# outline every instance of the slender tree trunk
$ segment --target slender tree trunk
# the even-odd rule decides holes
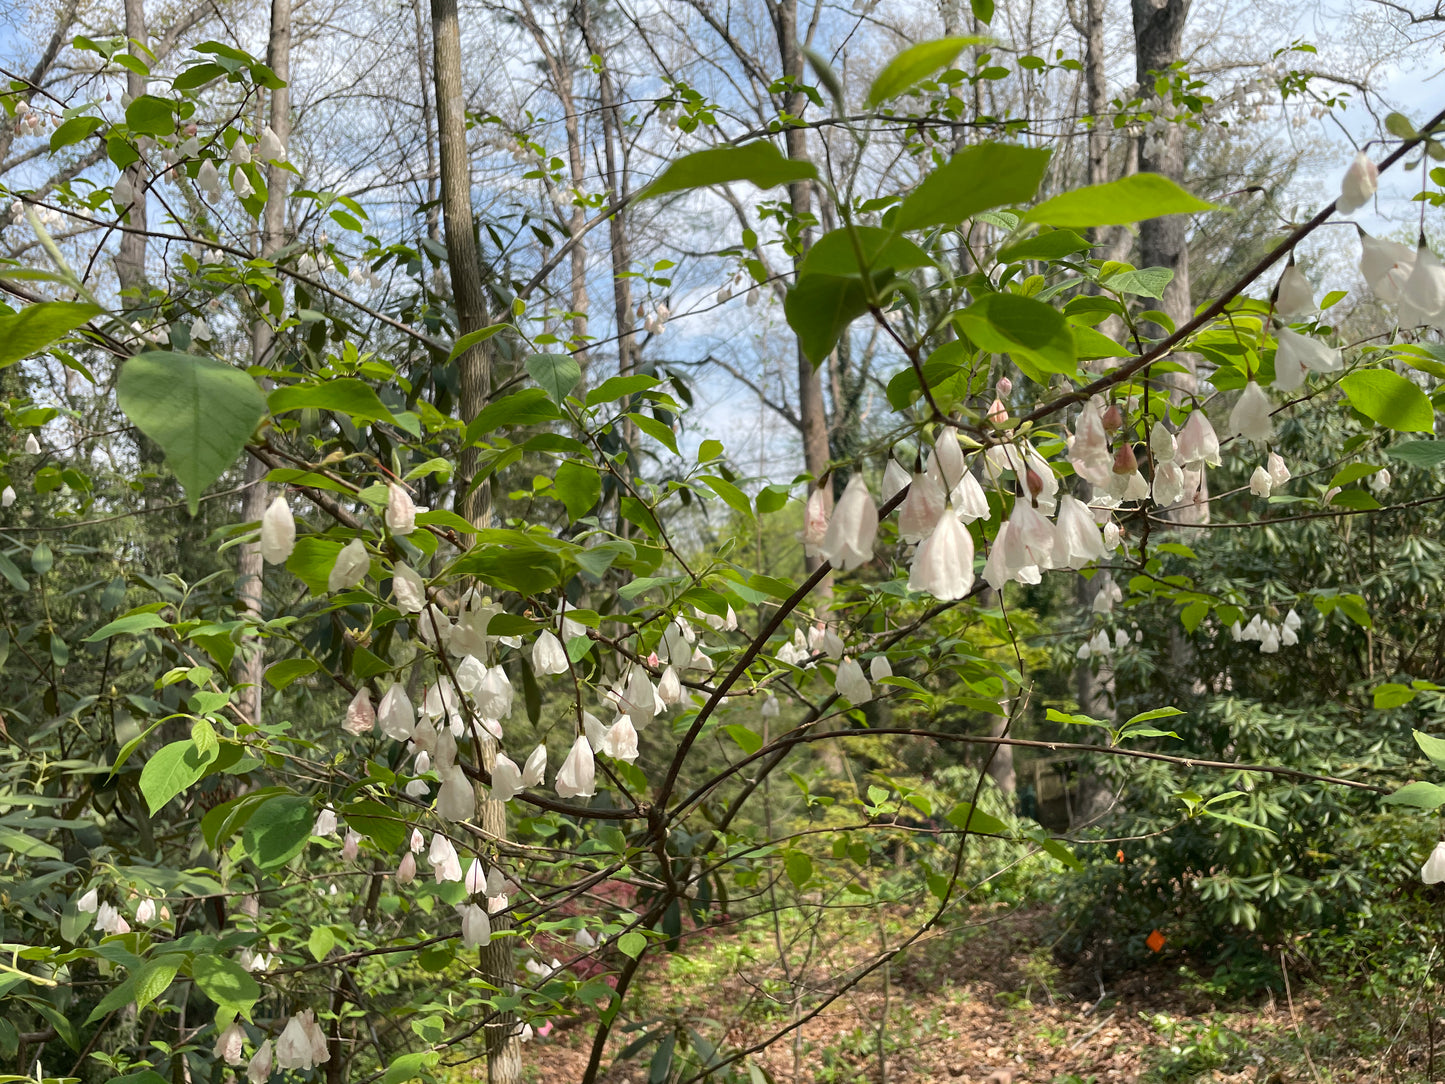
[[[432,0],[433,64],[440,163],[440,192],[451,288],[457,311],[458,334],[466,334],[488,326],[488,314],[482,279],[482,267],[472,211],[470,157],[467,143],[460,35],[457,0]],[[519,1084],[521,1077],[520,1040],[514,1013],[500,1014],[485,1030],[489,1084]],[[490,390],[490,356],[481,343],[464,353],[459,360],[460,408],[463,422],[470,422],[486,404]],[[478,463],[476,449],[463,449],[459,462],[456,511],[479,527],[487,527],[491,516],[490,485],[472,486]],[[510,937],[495,937],[479,951],[479,964],[484,980],[504,991],[514,982]],[[476,820],[488,838],[500,842],[507,838],[506,804],[485,796],[477,802]],[[480,736],[477,754],[481,767],[490,774],[499,750],[488,736]],[[493,930],[500,933],[509,927],[509,921],[499,915]]]
[[[122,233],[114,264],[122,293],[134,295],[122,302],[125,307],[141,307],[145,302],[149,287],[146,276],[147,222],[146,172],[143,161],[126,168],[125,174],[134,195],[129,212],[130,231]],[[144,0],[125,0],[125,26],[130,55],[145,63],[148,59],[143,50],[148,37]],[[147,79],[140,73],[127,69],[126,77],[127,93],[132,101],[146,93]]]
[[[284,84],[271,92],[268,124],[284,146],[290,145],[289,67],[292,23],[291,0],[273,0],[266,62]],[[261,257],[269,257],[284,245],[288,170],[269,164],[266,172],[267,200],[262,216]],[[258,542],[243,544],[239,551],[237,594],[246,615],[256,621],[263,620],[263,563]],[[263,641],[249,636],[241,651],[239,680],[247,685],[242,700],[243,709],[256,721],[260,721],[265,658]],[[268,502],[268,488],[264,481],[266,467],[257,459],[249,459],[246,466],[243,520],[260,521]],[[273,365],[277,337],[263,314],[254,321],[252,329],[252,363],[257,366]]]
[[[993,780],[1000,791],[1011,804],[1014,800],[1017,788],[1017,783],[1014,752],[1014,745],[1000,744],[991,751],[988,762],[988,774]],[[1006,734],[1011,723],[1008,715],[996,716],[990,727],[990,736],[999,737]],[[1003,709],[1008,710],[1009,706],[1006,702]]]
[[[438,171],[434,116],[431,91],[429,84],[430,70],[423,13],[420,0],[413,0],[414,25],[422,110],[426,156],[425,195],[427,234],[432,241],[440,240],[440,216],[437,201],[437,187]]]

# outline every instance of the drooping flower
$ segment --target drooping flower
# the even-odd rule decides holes
[[[684,694],[680,679],[674,667],[668,665],[662,674],[657,686],[657,695],[664,705],[669,707],[678,703],[683,699]]]
[[[1155,469],[1152,485],[1152,494],[1154,502],[1161,508],[1168,508],[1182,500],[1185,486],[1182,470],[1174,460],[1167,460],[1158,463]]]
[[[469,949],[487,945],[491,938],[491,927],[489,918],[485,910],[473,903],[468,903],[461,907],[461,928],[463,944]]]
[[[260,541],[260,551],[264,561],[270,564],[284,564],[295,548],[296,530],[294,518],[284,496],[278,495],[268,507],[261,520]]]
[[[1259,443],[1267,443],[1273,438],[1272,403],[1256,381],[1249,380],[1231,412],[1229,422],[1231,432],[1245,439]]]
[[[1113,467],[1113,459],[1102,418],[1101,407],[1097,399],[1092,399],[1084,405],[1075,424],[1074,438],[1069,450],[1070,461],[1078,474],[1095,486],[1107,486]]]
[[[463,873],[458,855],[452,842],[439,831],[433,835],[428,851],[427,859],[432,868],[435,880],[439,883],[463,880]]]
[[[838,663],[835,681],[835,690],[837,694],[854,704],[862,704],[874,698],[871,687],[859,664],[850,657],[845,657]]]
[[[1271,452],[1267,458],[1266,467],[1274,487],[1282,486],[1290,479],[1291,473],[1283,457],[1276,453]]]
[[[256,149],[256,157],[264,161],[284,161],[286,157],[285,146],[271,127],[268,125],[263,127]]]
[[[242,1053],[246,1035],[243,1027],[239,1021],[233,1021],[227,1028],[220,1032],[213,1049],[213,1055],[229,1065],[238,1066],[246,1060]]]
[[[376,722],[386,736],[396,741],[405,741],[411,739],[416,723],[415,712],[403,686],[399,683],[393,683],[384,695],[377,709]]]
[[[387,527],[395,535],[407,535],[414,532],[416,511],[413,500],[404,488],[392,481],[388,486],[388,499],[383,518]]]
[[[886,655],[875,655],[870,664],[869,673],[872,681],[877,682],[881,681],[885,678],[894,676],[890,663]]]
[[[951,492],[961,481],[966,469],[966,464],[956,429],[952,427],[944,427],[935,441],[930,467],[936,469],[946,492]]]
[[[491,796],[493,800],[505,802],[511,800],[523,787],[522,771],[511,759],[504,754],[499,753],[491,772],[492,783]]]
[[[503,720],[509,717],[512,711],[514,699],[514,691],[503,667],[499,665],[487,668],[484,676],[473,694],[478,714],[485,720]]]
[[[315,820],[312,834],[321,837],[327,837],[335,834],[338,827],[337,815],[331,806],[325,806],[318,814]]]
[[[1257,466],[1252,473],[1250,478],[1249,487],[1252,494],[1262,499],[1269,499],[1273,486],[1273,480],[1265,467]]]
[[[1275,331],[1278,345],[1275,361],[1276,378],[1275,386],[1284,391],[1295,391],[1302,385],[1304,380],[1304,369],[1325,373],[1338,371],[1344,366],[1340,351],[1315,338],[1282,327]]]
[[[1361,207],[1373,197],[1378,183],[1378,166],[1362,152],[1357,151],[1341,182],[1341,193],[1335,203],[1336,210],[1344,215],[1350,213]]]
[[[1415,251],[1405,244],[1373,237],[1361,231],[1360,236],[1362,251],[1360,263],[1360,270],[1371,290],[1381,302],[1392,303],[1400,300],[1401,292],[1413,269],[1416,257]]]
[[[1177,454],[1181,467],[1198,470],[1205,466],[1216,467],[1221,464],[1219,440],[1211,423],[1202,409],[1194,409],[1184,425],[1177,440]]]
[[[941,600],[962,599],[973,585],[974,546],[970,532],[955,516],[944,516],[918,548],[911,563],[908,590],[926,592]]]
[[[882,500],[886,502],[910,484],[910,475],[894,458],[890,457],[882,480],[881,491]]]
[[[615,759],[630,763],[634,763],[639,755],[637,730],[628,715],[621,715],[606,732],[600,746],[599,751]]]
[[[1016,501],[1008,522],[1009,528],[1006,543],[1006,561],[1015,569],[1036,565],[1040,570],[1052,567],[1055,532],[1053,525],[1024,499]]]
[[[344,861],[355,861],[359,854],[359,848],[361,840],[361,836],[353,830],[348,830],[344,840],[341,854]]]
[[[779,717],[781,709],[777,697],[770,693],[764,699],[760,709],[760,716],[764,718],[774,718]]]
[[[392,592],[398,609],[403,613],[420,613],[426,604],[426,591],[425,584],[420,575],[405,562],[397,562],[393,569]]]
[[[361,538],[355,538],[341,549],[333,566],[328,575],[328,590],[332,593],[354,587],[362,582],[370,569],[370,556]]]
[[[644,729],[655,717],[655,707],[656,691],[645,669],[636,665],[631,668],[624,694],[619,703],[619,707],[630,719],[637,729]]]
[[[1121,602],[1123,597],[1121,590],[1110,574],[1106,572],[1101,577],[1095,592],[1091,607],[1092,612],[1100,614],[1111,614],[1115,604]]]
[[[249,1084],[265,1084],[269,1079],[273,1066],[273,1045],[270,1039],[265,1039],[249,1061],[246,1074]]]
[[[1072,496],[1066,495],[1061,498],[1057,518],[1053,556],[1054,564],[1079,569],[1106,557],[1102,535],[1093,515],[1087,506]]]
[[[1437,843],[1421,869],[1421,877],[1425,884],[1435,884],[1445,881],[1445,841]]]
[[[1400,322],[1404,326],[1412,326],[1429,321],[1445,310],[1445,267],[1432,251],[1422,242],[1418,248],[1413,268],[1401,290]]]
[[[0,493],[0,508],[8,508],[13,505],[17,497],[16,492],[12,486],[6,485]]]
[[[315,1065],[314,1056],[310,1035],[299,1013],[291,1017],[275,1045],[275,1064],[283,1070],[292,1069],[309,1070]]]
[[[405,885],[411,883],[414,879],[417,871],[415,855],[409,849],[400,861],[395,875],[395,879],[398,885]]]
[[[935,476],[925,472],[914,474],[909,490],[899,511],[898,526],[899,537],[905,542],[918,543],[930,535],[946,510],[946,495],[940,483]]]
[[[818,552],[836,568],[845,571],[858,567],[872,560],[874,543],[878,528],[878,512],[861,473],[854,473],[834,511],[823,541]]]
[[[213,201],[219,200],[221,195],[219,172],[214,162],[207,158],[201,164],[197,172],[196,181],[197,187]],[[116,202],[121,203],[121,199],[117,197]]]
[[[191,327],[190,333],[192,340],[197,342],[206,343],[210,342],[213,336],[211,330],[203,317],[197,317]]]
[[[474,817],[476,808],[476,793],[464,770],[460,765],[455,764],[439,772],[441,783],[436,802],[436,810],[439,816],[453,822],[461,822]]]
[[[557,774],[555,781],[556,791],[561,798],[590,797],[595,793],[595,763],[593,751],[585,736],[579,734]]]
[[[1369,478],[1369,487],[1378,495],[1383,494],[1391,484],[1392,478],[1391,472],[1386,468],[1382,468]]]
[[[34,432],[30,432],[26,434],[25,447],[25,453],[32,455],[38,455],[42,451],[41,446]]]
[[[1156,463],[1172,462],[1176,458],[1177,450],[1175,436],[1161,419],[1155,422],[1150,432],[1149,443],[1150,453]]]
[[[1315,310],[1312,287],[1308,280],[1294,263],[1290,263],[1279,280],[1277,288],[1275,308],[1281,316],[1297,318],[1304,316]]]
[[[467,870],[464,880],[464,886],[469,894],[476,895],[484,891],[487,873],[479,858],[474,857]]]
[[[826,490],[820,485],[811,491],[806,503],[803,529],[797,536],[803,545],[805,556],[816,557],[820,555],[820,549],[825,539],[829,526],[828,503]]]
[[[545,777],[547,758],[547,752],[544,744],[539,744],[528,757],[523,767],[520,782],[523,787],[533,787],[540,786],[543,782]]]
[[[965,471],[961,480],[948,497],[957,517],[965,524],[988,518],[989,512],[987,497],[978,479],[969,471]]]
[[[232,188],[238,199],[245,200],[254,195],[254,189],[246,172],[242,169],[237,168],[232,170],[231,179]]]

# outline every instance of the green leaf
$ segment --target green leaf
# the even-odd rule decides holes
[[[526,370],[547,393],[552,400],[560,405],[562,401],[581,380],[581,366],[571,355],[553,354],[535,354],[526,360]]]
[[[995,8],[994,0],[970,0],[972,12],[981,24],[987,25],[991,23]]]
[[[397,812],[378,802],[371,800],[361,800],[342,807],[338,812],[347,825],[361,835],[374,840],[383,851],[390,852],[399,849],[407,838],[407,827]]]
[[[656,419],[639,413],[631,413],[626,416],[633,421],[641,430],[666,447],[674,454],[680,454],[676,442],[676,438],[671,427]]]
[[[623,377],[612,377],[587,393],[585,404],[589,408],[611,400],[628,398],[638,393],[650,390],[660,383],[657,378],[641,374]]]
[[[1001,836],[1010,835],[1007,825],[997,818],[978,809],[968,802],[964,801],[958,803],[946,817],[949,823],[962,830],[972,833]]]
[[[620,951],[631,958],[636,959],[646,947],[646,937],[641,932],[634,930],[622,935],[617,942],[617,946]]]
[[[197,89],[227,74],[227,70],[220,65],[213,62],[203,62],[189,67],[176,76],[172,84],[173,89],[177,91],[185,91]]]
[[[1428,758],[1438,767],[1445,767],[1445,740],[1416,730],[1412,732],[1418,745]]]
[[[213,359],[167,352],[152,352],[131,357],[121,368],[117,384],[117,400],[124,414],[164,450],[167,462],[185,488],[190,513],[196,514],[202,492],[231,466],[266,412],[266,400],[248,374]]]
[[[170,627],[171,623],[151,612],[143,612],[124,616],[105,625],[82,641],[86,643],[98,642],[117,635],[133,635],[147,630]]]
[[[843,276],[858,276],[869,270],[883,267],[904,270],[933,265],[933,261],[925,251],[909,240],[890,231],[875,227],[856,227],[851,231],[846,228],[829,231],[810,247],[799,268],[799,278],[812,274]],[[859,265],[859,250],[863,258],[863,265]]]
[[[1033,199],[1050,161],[1051,151],[986,141],[964,149],[927,177],[900,205],[894,224],[897,228],[907,230],[940,225],[952,226],[971,216],[994,207],[1020,205]]]
[[[602,488],[600,472],[594,467],[568,460],[558,465],[554,479],[554,492],[564,505],[570,518],[575,521],[595,507],[600,499]]]
[[[1174,277],[1174,272],[1167,268],[1155,267],[1140,269],[1130,269],[1110,276],[1102,285],[1117,292],[1159,299],[1163,298],[1165,289]]]
[[[1183,710],[1173,707],[1162,707],[1140,713],[1132,717],[1125,723],[1126,727],[1157,719],[1174,717],[1186,714]]]
[[[175,102],[146,93],[132,100],[125,110],[127,126],[135,133],[156,136],[170,135],[176,128],[174,109]]]
[[[965,46],[984,43],[986,39],[975,37],[947,37],[917,44],[904,50],[893,58],[874,80],[867,95],[866,104],[870,108],[901,94],[940,69],[948,67]]]
[[[1339,384],[1353,407],[1379,424],[1398,431],[1415,432],[1433,432],[1434,411],[1429,399],[1419,387],[1406,378],[1390,370],[1370,369],[1350,373],[1341,378]]]
[[[782,155],[772,143],[760,140],[740,145],[719,147],[692,153],[670,163],[659,177],[640,194],[639,199],[653,198],[670,192],[740,181],[747,181],[763,189],[791,182],[816,179],[817,171],[811,162],[790,160]]]
[[[279,387],[272,391],[266,401],[272,415],[305,408],[332,411],[345,414],[361,424],[377,421],[394,422],[393,415],[381,401],[372,387],[359,378],[331,378],[324,383]]]
[[[140,789],[147,802],[149,812],[152,817],[171,800],[198,781],[218,755],[215,749],[204,755],[189,738],[166,745],[150,758],[142,770],[139,783]]]
[[[739,724],[732,724],[722,728],[748,756],[755,753],[762,747],[763,741],[762,736],[749,728]]]
[[[786,853],[785,858],[785,869],[787,876],[794,886],[800,889],[812,879],[814,870],[813,863],[809,855],[801,851],[793,850]]]
[[[267,668],[264,675],[266,681],[278,690],[283,689],[302,677],[320,669],[319,663],[309,657],[281,660]]]
[[[334,932],[327,926],[315,926],[308,937],[307,946],[308,950],[317,962],[321,962],[336,944],[336,938]]]
[[[1146,172],[1137,174],[1104,184],[1089,186],[1064,193],[1043,202],[1025,214],[1024,221],[1038,222],[1075,229],[1131,223],[1178,213],[1193,213],[1213,209],[1214,205],[1197,199],[1172,181],[1158,173]]]
[[[4,577],[16,591],[23,593],[29,592],[29,585],[20,570],[7,555],[0,553],[0,576]]]
[[[95,1022],[110,1013],[128,1006],[134,1001],[137,982],[137,975],[131,975],[123,982],[108,992],[91,1012],[87,1019],[86,1024]]]
[[[15,314],[0,316],[0,369],[37,353],[102,312],[99,306],[87,303],[43,302],[25,307]]]
[[[1069,326],[1062,315],[1050,306],[1035,300],[1012,294],[996,293],[985,295],[967,309],[955,314],[953,319],[961,331],[978,346],[990,352],[1010,354],[1027,371],[1029,362],[1038,370],[1048,373],[1073,373],[1076,368],[1074,339]]]
[[[864,286],[861,278],[811,274],[802,277],[787,293],[783,309],[788,323],[796,334],[804,354],[816,368],[826,359],[852,321],[868,312],[868,305]]]
[[[1042,232],[1000,250],[997,254],[998,261],[1005,263],[1031,260],[1052,261],[1077,253],[1086,251],[1092,247],[1089,241],[1071,230],[1059,229]]]
[[[750,520],[754,517],[751,503],[744,493],[735,485],[722,478],[714,476],[700,476],[698,480],[705,484],[731,507],[746,519]]]
[[[448,357],[448,361],[454,360],[474,346],[489,339],[496,334],[508,328],[510,324],[502,323],[489,326],[464,335],[456,340]]]
[[[148,961],[137,975],[134,1000],[138,1010],[153,1001],[168,989],[179,969],[177,957],[171,956],[164,958]]]
[[[436,1050],[402,1054],[392,1060],[388,1068],[381,1078],[379,1084],[401,1084],[422,1079],[424,1070],[435,1065],[440,1055]]]
[[[1426,810],[1433,810],[1445,804],[1445,787],[1422,781],[1407,784],[1382,799],[1383,804],[1405,806]]]
[[[261,991],[257,982],[240,964],[227,957],[215,955],[199,955],[191,962],[191,974],[196,986],[223,1010],[239,1013],[249,1019],[251,1007],[259,999]]]
[[[104,123],[101,118],[92,116],[71,117],[62,123],[51,135],[50,146],[52,152],[57,152],[65,147],[81,141],[102,127]]]
[[[271,798],[261,805],[246,823],[242,833],[242,840],[245,851],[260,868],[268,870],[282,866],[302,851],[310,837],[315,818],[310,802],[305,798],[294,795],[284,795]]]
[[[1399,707],[1412,701],[1416,694],[1409,686],[1396,683],[1385,683],[1375,688],[1372,696],[1373,706],[1376,710],[1387,710]]]
[[[1445,463],[1445,441],[1429,440],[1413,440],[1396,443],[1385,451],[1387,455],[1409,465],[1430,469]]]
[[[306,585],[311,594],[318,597],[328,593],[329,576],[343,547],[342,542],[311,535],[306,535],[298,539],[292,553],[286,562],[286,568]]]

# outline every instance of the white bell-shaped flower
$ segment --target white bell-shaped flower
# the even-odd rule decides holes
[[[275,1044],[275,1065],[284,1070],[290,1069],[309,1070],[315,1065],[312,1044],[308,1030],[299,1014],[291,1017]]]
[[[386,736],[396,741],[405,741],[411,739],[416,723],[415,712],[403,686],[399,683],[393,683],[384,695],[377,708],[376,717],[376,724]]]
[[[565,799],[577,797],[589,797],[595,794],[595,763],[593,751],[585,736],[579,734],[558,772],[555,781],[555,789],[559,796]]]
[[[197,173],[196,180],[197,187],[213,201],[219,200],[221,196],[220,180],[219,173],[213,160],[207,159],[201,163]]]
[[[232,164],[241,165],[250,163],[252,155],[250,145],[244,138],[238,135],[227,154],[227,161]]]
[[[1113,457],[1103,422],[1101,405],[1097,399],[1092,399],[1084,405],[1075,424],[1074,437],[1069,449],[1069,458],[1077,473],[1095,486],[1107,486],[1113,466]]]
[[[1256,466],[1250,476],[1249,487],[1253,495],[1262,499],[1269,499],[1273,486],[1273,481],[1265,466]]]
[[[1275,361],[1275,386],[1284,391],[1294,391],[1303,385],[1305,370],[1324,373],[1335,372],[1343,368],[1343,361],[1340,351],[1315,338],[1281,327],[1275,332],[1278,345]]]
[[[1155,422],[1150,432],[1149,443],[1150,453],[1156,463],[1171,462],[1175,460],[1177,452],[1176,441],[1174,435],[1162,420]]]
[[[81,895],[78,900],[76,905],[78,913],[89,914],[96,914],[99,906],[98,889],[93,887]]]
[[[1312,285],[1295,264],[1291,263],[1287,267],[1278,283],[1275,307],[1279,314],[1287,318],[1300,318],[1314,311],[1316,307],[1314,302]]]
[[[353,830],[348,830],[343,842],[341,854],[344,861],[355,861],[359,854],[361,836]]]
[[[829,526],[828,497],[824,489],[820,486],[811,490],[805,506],[803,530],[798,534],[798,539],[803,545],[805,557],[819,557]]]
[[[522,787],[533,787],[540,786],[543,782],[545,777],[547,761],[547,752],[544,744],[539,744],[528,757],[523,766],[520,783]]]
[[[1422,242],[1418,248],[1413,268],[1401,291],[1401,324],[1406,327],[1427,322],[1445,310],[1445,267],[1434,253]]]
[[[1421,876],[1424,884],[1436,884],[1445,881],[1445,841],[1437,843],[1421,869]]]
[[[1254,380],[1249,380],[1232,410],[1229,421],[1231,432],[1245,439],[1258,443],[1268,443],[1273,437],[1272,404],[1266,394]]]
[[[326,805],[318,814],[313,825],[313,835],[320,837],[328,837],[336,833],[338,826],[338,820],[337,815],[332,807]]]
[[[461,930],[463,943],[466,948],[475,948],[487,945],[491,939],[491,926],[489,918],[485,910],[473,903],[469,902],[461,907]]]
[[[657,687],[657,695],[664,705],[668,707],[675,705],[683,699],[684,693],[679,677],[674,667],[667,666],[660,678]]]
[[[949,499],[955,514],[959,520],[965,524],[988,518],[990,514],[987,497],[980,483],[970,470],[965,472],[961,480],[949,495]]]
[[[415,856],[409,849],[403,856],[398,865],[395,875],[397,885],[405,885],[411,883],[415,879],[417,868]]]
[[[909,590],[925,592],[941,600],[962,599],[972,587],[974,576],[974,549],[972,537],[967,527],[955,517],[945,516],[938,522],[933,531],[918,548],[913,558],[908,584]]]
[[[1100,577],[1091,606],[1092,613],[1111,614],[1115,604],[1122,602],[1123,597],[1121,590],[1110,574],[1106,572]]]
[[[760,710],[761,717],[766,718],[776,718],[780,716],[781,711],[779,702],[776,696],[770,693],[763,700]]]
[[[1382,468],[1370,477],[1368,483],[1372,491],[1379,495],[1384,493],[1389,487],[1392,481],[1392,476],[1390,471],[1386,468]]]
[[[1416,252],[1406,244],[1373,237],[1361,231],[1360,237],[1362,248],[1360,270],[1371,290],[1382,303],[1395,303],[1401,299],[1402,291],[1414,268]]]
[[[416,509],[412,498],[401,485],[394,482],[388,484],[388,496],[387,505],[383,518],[386,525],[394,535],[408,535],[415,530]]]
[[[245,200],[254,195],[254,189],[246,172],[242,169],[237,168],[232,171],[231,178],[231,187],[238,199]]]
[[[436,810],[438,815],[449,821],[459,822],[471,819],[475,815],[476,805],[476,793],[462,766],[455,764],[440,772],[441,784],[437,797]]]
[[[649,725],[655,716],[655,704],[656,692],[645,669],[636,665],[631,668],[624,691],[619,701],[619,707],[631,720],[634,726],[640,730]]]
[[[1348,214],[1363,206],[1373,197],[1378,185],[1378,166],[1362,152],[1357,152],[1341,181],[1341,192],[1335,203],[1336,210],[1343,214]]]
[[[600,752],[615,759],[630,763],[634,763],[639,755],[637,730],[628,715],[622,715],[606,732],[599,748]]]
[[[1008,522],[1009,528],[1006,541],[1006,559],[1013,568],[1036,566],[1041,570],[1053,567],[1053,553],[1055,538],[1054,526],[1031,505],[1027,499],[1021,497],[1016,501]]]
[[[872,699],[873,695],[870,684],[857,661],[849,657],[845,657],[838,663],[835,681],[835,692],[855,705],[864,703]]]
[[[1291,479],[1291,473],[1283,457],[1278,454],[1271,452],[1267,458],[1266,467],[1274,487],[1278,487],[1283,485]]]
[[[1056,526],[1053,559],[1056,565],[1080,569],[1106,557],[1101,531],[1088,507],[1074,497],[1065,495],[1060,500]]]
[[[1155,503],[1162,508],[1172,507],[1183,499],[1185,487],[1183,473],[1177,462],[1171,459],[1157,463],[1152,481],[1152,496]]]
[[[336,561],[328,575],[328,590],[332,593],[357,586],[364,580],[370,568],[370,556],[364,544],[359,537],[348,542],[338,554]]]
[[[474,857],[467,870],[463,882],[467,892],[473,896],[484,892],[487,876],[487,871],[478,857]]]
[[[463,880],[463,873],[458,855],[452,842],[439,831],[433,835],[428,851],[427,860],[432,869],[435,880],[439,883]]]
[[[491,796],[493,800],[505,802],[510,800],[523,789],[523,778],[522,771],[507,755],[499,753],[491,772],[492,783]]]
[[[477,711],[484,719],[504,720],[510,716],[514,701],[514,690],[501,664],[488,668],[474,694]]]
[[[245,1030],[239,1021],[233,1021],[228,1027],[220,1032],[213,1049],[213,1056],[229,1065],[238,1066],[246,1060],[243,1056],[243,1049],[246,1037]]]
[[[881,486],[881,498],[885,503],[910,484],[910,474],[891,456],[886,467]]]
[[[249,1084],[266,1084],[272,1072],[274,1060],[273,1045],[271,1039],[265,1039],[248,1063],[246,1073]]]
[[[886,656],[881,654],[874,656],[870,663],[869,672],[871,680],[875,682],[881,681],[885,678],[892,677],[893,673],[890,662]]]
[[[263,161],[285,161],[286,157],[285,145],[268,124],[262,130],[256,149],[256,157]]]
[[[878,528],[878,515],[876,506],[861,473],[854,473],[834,511],[819,550],[820,554],[836,568],[845,571],[858,567],[872,560],[874,544]]]
[[[12,506],[17,498],[16,492],[12,486],[6,485],[0,493],[0,508],[8,508]]]
[[[899,537],[907,543],[917,543],[928,537],[946,511],[946,494],[936,476],[925,472],[914,474],[909,490],[899,511],[898,526]]]
[[[420,613],[426,604],[426,590],[424,581],[418,573],[404,562],[397,562],[393,569],[392,594],[398,610],[403,613]]]
[[[1177,454],[1181,467],[1198,470],[1204,466],[1217,467],[1221,464],[1219,440],[1211,423],[1202,409],[1195,409],[1184,424],[1177,441]]]

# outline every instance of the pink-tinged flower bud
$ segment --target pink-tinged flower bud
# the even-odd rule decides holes
[[[1007,377],[1001,377],[997,382],[996,389],[999,396],[1007,397],[1011,392],[1013,387],[1011,379]]]
[[[1111,403],[1104,411],[1102,415],[1102,423],[1106,433],[1111,435],[1119,431],[1123,426],[1123,414],[1117,403]]]
[[[1008,417],[1008,412],[1001,400],[996,397],[992,402],[987,413],[987,418],[993,425],[1001,427],[1007,424]]]
[[[359,854],[360,835],[354,831],[348,830],[343,845],[341,854],[344,861],[355,861]]]
[[[1044,481],[1041,475],[1030,466],[1025,473],[1025,481],[1030,497],[1036,500],[1044,490]]]
[[[1113,473],[1119,475],[1126,475],[1134,473],[1138,468],[1137,460],[1131,444],[1125,442],[1115,451],[1112,468]]]
[[[1378,166],[1361,152],[1357,152],[1342,180],[1341,193],[1335,204],[1336,210],[1341,213],[1348,214],[1365,205],[1374,196],[1378,183]]]
[[[358,736],[374,730],[376,720],[376,716],[368,689],[363,686],[356,693],[348,705],[343,722],[343,729],[350,733]]]

